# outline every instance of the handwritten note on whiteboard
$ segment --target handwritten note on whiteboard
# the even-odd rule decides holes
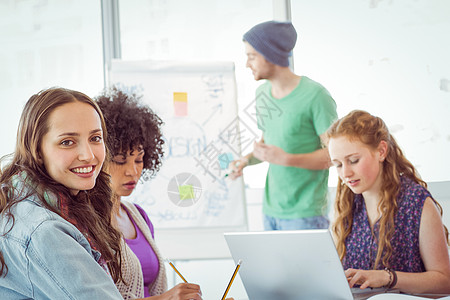
[[[110,85],[115,85],[125,90],[143,95],[143,100],[164,120],[163,131],[165,142],[165,158],[160,172],[152,180],[141,183],[128,199],[140,205],[146,210],[155,226],[159,228],[202,228],[246,226],[244,187],[242,179],[233,181],[225,176],[230,162],[238,157],[241,152],[238,116],[234,70],[234,64],[230,62],[204,63],[181,63],[146,61],[113,61],[110,77]]]

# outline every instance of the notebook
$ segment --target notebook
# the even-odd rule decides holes
[[[250,300],[272,300],[276,299],[291,300],[305,299],[312,300],[340,300],[366,299],[371,296],[384,291],[384,289],[370,289],[362,290],[358,288],[350,289],[329,230],[300,230],[296,231],[276,231],[223,233],[232,256],[235,262],[242,260],[239,274]]]

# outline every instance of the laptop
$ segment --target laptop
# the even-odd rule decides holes
[[[381,292],[385,292],[385,288],[362,290],[358,288],[350,289],[341,262],[339,258],[330,231],[324,230],[269,231],[259,232],[243,232],[223,233],[234,261],[243,260],[238,272],[250,300],[272,300],[276,299],[291,300],[305,299],[310,300],[342,300],[365,299]]]

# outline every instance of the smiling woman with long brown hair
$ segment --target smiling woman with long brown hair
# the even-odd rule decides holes
[[[120,233],[111,226],[111,192],[108,174],[104,172],[107,151],[105,147],[106,129],[102,114],[97,105],[87,96],[79,92],[60,88],[50,88],[32,96],[26,103],[20,120],[15,151],[11,159],[7,160],[1,171],[0,212],[0,239],[1,267],[0,294],[2,299],[76,299],[122,299],[120,295],[113,282],[121,279],[120,258]]]

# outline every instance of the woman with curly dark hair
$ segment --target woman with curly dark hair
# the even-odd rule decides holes
[[[356,110],[334,123],[327,132],[329,140],[328,147],[331,160],[337,170],[339,177],[335,203],[335,220],[333,224],[333,231],[338,252],[343,264],[350,286],[360,285],[362,289],[369,287],[379,287],[394,288],[407,293],[450,293],[450,262],[448,250],[448,231],[442,221],[442,208],[432,197],[425,182],[420,178],[412,163],[408,161],[392,135],[383,120],[364,111]]]
[[[112,161],[110,169],[112,188],[114,194],[113,225],[122,232],[125,241],[122,248],[122,275],[124,280],[116,284],[125,300],[146,297],[150,299],[202,299],[199,285],[184,283],[176,286],[168,291],[164,263],[155,243],[153,226],[148,216],[142,208],[136,204],[121,200],[121,196],[130,196],[140,179],[147,180],[159,170],[162,162],[164,142],[160,128],[163,122],[149,107],[140,103],[140,97],[135,94],[128,94],[114,87],[96,97],[96,101],[104,115],[109,136],[107,143],[112,154]]]

